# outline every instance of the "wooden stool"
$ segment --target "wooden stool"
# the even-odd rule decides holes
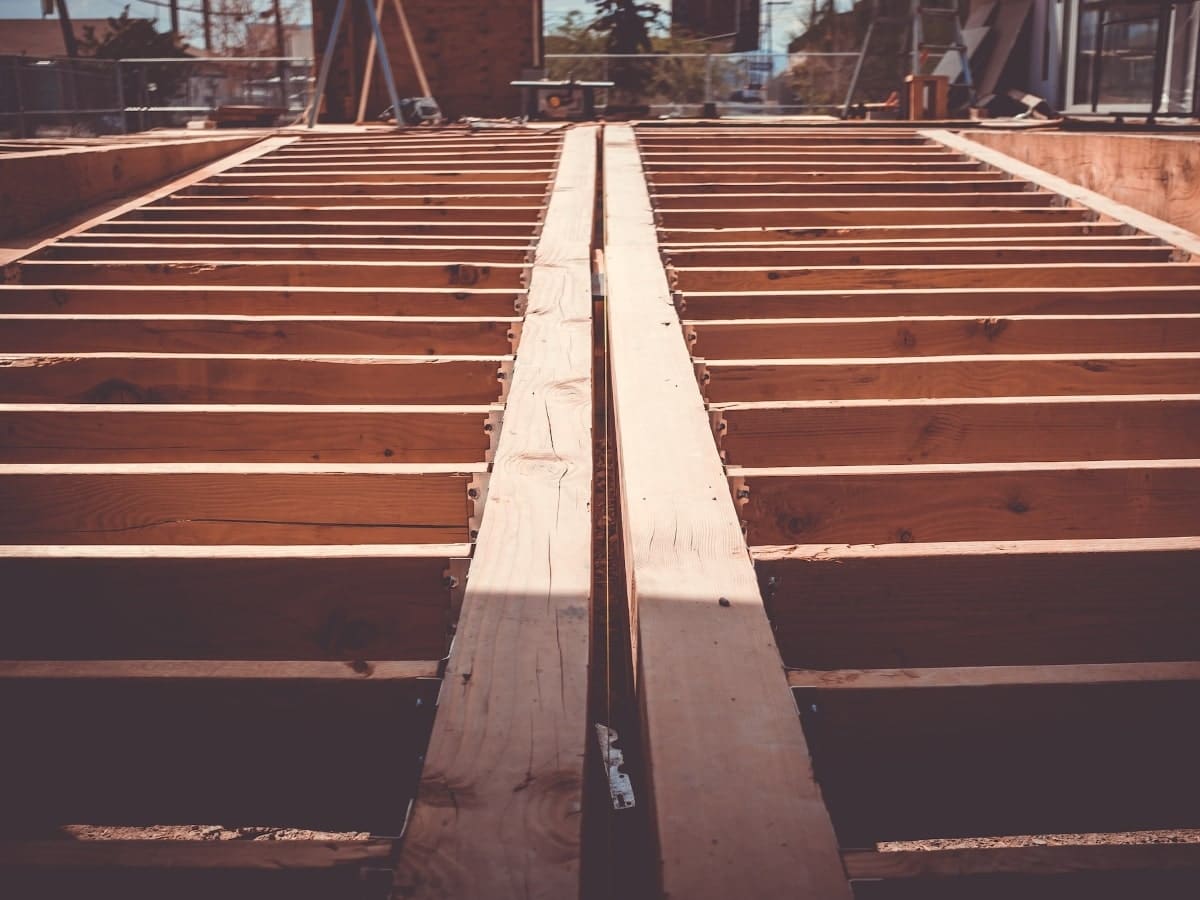
[[[909,75],[905,77],[908,118],[913,120],[926,119],[945,119],[948,115],[948,100],[949,80],[946,76],[928,75]]]

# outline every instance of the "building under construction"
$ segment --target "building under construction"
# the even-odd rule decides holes
[[[0,148],[4,267],[0,296],[0,896],[323,900],[676,898],[1182,900],[1200,895],[1200,129],[1171,107],[1176,64],[1155,65],[1168,100],[1122,116],[928,118],[942,76],[916,72],[905,109],[873,108],[853,121],[831,115],[552,121],[514,118],[542,60],[536,2],[384,2],[381,35],[396,91],[415,98],[423,80],[452,123],[353,122],[361,106],[391,101],[359,20],[319,7],[316,46],[336,49],[310,126],[7,140]],[[1187,3],[1162,12],[1196,63]],[[455,37],[488,22],[465,65]],[[1141,65],[1118,49],[1094,65]]]

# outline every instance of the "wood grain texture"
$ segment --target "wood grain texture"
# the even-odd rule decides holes
[[[906,238],[965,238],[976,239],[1006,237],[1101,236],[1110,237],[1119,236],[1125,229],[1121,224],[1089,221],[1063,222],[971,222],[952,224],[925,224],[900,221],[886,225],[819,225],[803,227],[756,225],[729,227],[717,224],[705,226],[698,225],[660,229],[660,235],[666,246],[680,243],[729,244],[766,241],[854,240],[870,241]]]
[[[410,898],[539,898],[561,900],[579,895],[582,785],[585,743],[593,738],[587,716],[587,673],[591,582],[592,350],[590,254],[596,169],[596,128],[579,127],[568,130],[533,268],[518,363],[505,410],[505,422],[492,471],[487,504],[419,788],[396,873],[396,896]]]
[[[248,286],[217,286],[190,284],[160,287],[151,284],[108,287],[67,284],[44,287],[0,284],[0,307],[5,313],[22,314],[256,315],[449,316],[469,318],[512,315],[517,305],[523,302],[524,291],[500,288],[332,288]]]
[[[658,213],[660,226],[669,231],[681,228],[714,227],[726,228],[745,227],[803,230],[816,229],[832,229],[850,226],[923,225],[952,225],[981,223],[1004,224],[1085,222],[1088,218],[1087,210],[1066,207],[1040,207],[1030,208],[1008,207],[927,207],[915,209],[893,208],[888,205],[888,196],[880,197],[879,207],[841,208],[835,201],[825,208],[811,208],[798,201],[793,209],[742,207],[735,211],[723,209],[715,201],[709,208],[682,210],[669,210]]]
[[[706,359],[918,356],[1105,352],[1171,352],[1200,350],[1200,315],[1146,315],[1119,316],[903,317],[822,320],[814,319],[719,320],[688,323],[694,335],[693,354]]]
[[[0,353],[147,352],[218,354],[335,354],[358,355],[387,354],[441,356],[454,355],[506,355],[512,352],[514,318],[463,319],[423,317],[290,317],[84,316],[57,315],[23,316],[0,314]]]
[[[393,464],[337,466],[246,464],[2,465],[0,469],[0,540],[4,544],[247,544],[448,543],[468,540],[468,517],[474,512],[467,486],[484,465]]]
[[[255,244],[223,243],[219,240],[198,240],[177,244],[144,241],[119,243],[94,241],[80,242],[61,242],[42,252],[40,258],[50,260],[94,261],[99,263],[148,260],[158,264],[185,261],[252,261],[262,260],[308,262],[334,262],[395,261],[452,264],[468,259],[477,264],[524,264],[527,254],[526,249],[478,244],[463,248],[447,247],[391,246],[380,242],[360,244],[335,244],[326,247],[272,242],[270,238]]]
[[[865,545],[789,545],[755,548],[756,567],[785,662],[791,666],[819,669],[992,665],[1032,665],[1184,660],[1195,658],[1200,642],[1200,537],[1144,539],[926,543]]]
[[[653,796],[650,800],[661,861],[661,890],[668,897],[784,896],[825,900],[850,897],[827,814],[812,778],[804,734],[797,720],[704,412],[681,329],[656,252],[649,199],[631,128],[609,125],[605,131],[605,201],[610,347],[630,594],[635,611],[638,683]]]
[[[282,403],[286,404],[443,403],[492,403],[501,396],[500,368],[509,357],[472,357],[240,355],[95,353],[64,356],[40,355],[0,355],[0,394],[7,402],[86,403]]]
[[[1145,285],[1137,287],[981,288],[965,289],[943,288],[922,290],[918,288],[895,291],[860,288],[841,291],[690,292],[678,295],[688,320],[705,319],[815,317],[851,317],[967,315],[983,319],[1026,314],[1083,315],[1192,313],[1200,311],[1200,288]]]
[[[844,847],[865,847],[882,840],[1195,828],[1200,799],[1200,777],[1193,762],[1200,751],[1200,720],[1177,712],[1200,702],[1200,679],[1184,677],[1166,680],[927,687],[802,688],[795,691],[813,749],[815,767]]]
[[[0,603],[8,626],[0,635],[0,657],[8,660],[221,659],[258,660],[437,660],[447,652],[452,618],[448,570],[452,559],[467,557],[468,545],[250,547],[236,554],[219,547],[141,546],[127,548],[0,546],[0,578],[9,587]]]
[[[23,738],[0,745],[6,802],[0,809],[0,827],[28,831],[64,823],[287,823],[297,827],[398,834],[417,771],[429,712],[436,693],[436,663],[366,663],[186,662],[168,660],[136,662],[8,662],[0,666],[0,705],[5,711],[6,727]]]
[[[0,404],[0,463],[169,462],[227,462],[400,463],[435,462],[481,463],[486,459],[501,418],[499,406],[343,406],[119,404]]]
[[[395,850],[391,840],[354,840],[214,841],[192,840],[128,840],[80,841],[65,840],[21,841],[0,841],[0,868],[49,868],[59,872],[65,869],[133,869],[160,868],[193,873],[198,870],[256,870],[277,871],[281,869],[308,871],[370,863],[385,866]]]
[[[146,284],[165,285],[195,283],[198,279],[209,285],[292,287],[342,287],[519,288],[523,286],[524,263],[492,263],[476,261],[467,251],[458,262],[446,263],[341,261],[330,263],[262,259],[233,261],[159,262],[152,259],[101,262],[89,260],[26,260],[19,263],[16,275],[8,279],[25,284]]]
[[[1200,353],[1154,354],[1095,354],[997,354],[981,356],[791,360],[738,360],[705,362],[705,394],[713,402],[736,401],[899,398],[1191,393],[1200,379]]]
[[[887,852],[849,851],[842,854],[850,879],[892,879],[939,878],[996,874],[1019,875],[1057,875],[1081,872],[1162,871],[1184,869],[1200,869],[1200,843],[1173,844],[1113,844],[1082,846],[1032,846],[926,851],[901,851]]]
[[[959,288],[1040,287],[1195,286],[1200,283],[1200,266],[1160,263],[1129,264],[1096,262],[1085,265],[1066,263],[1032,263],[1020,265],[942,265],[934,264],[894,267],[885,265],[788,267],[755,268],[751,267],[681,268],[674,271],[674,286],[680,290],[772,290],[861,289],[868,286],[877,289]]]
[[[1200,462],[1193,460],[1132,460],[1126,461],[759,469],[730,468],[729,473],[748,493],[740,509],[750,545],[824,542],[853,544],[944,541],[1076,539],[1185,536],[1200,533]]]
[[[1200,458],[1200,395],[1139,395],[1096,397],[1000,397],[963,400],[786,401],[775,403],[713,403],[712,411],[720,417],[719,442],[727,462],[745,467],[932,463],[1011,462],[1165,458]]]

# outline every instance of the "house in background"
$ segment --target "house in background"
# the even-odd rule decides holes
[[[57,18],[40,19],[0,19],[0,56],[51,57],[64,57],[68,55],[64,44],[62,26]],[[101,40],[111,31],[107,18],[91,19],[72,19],[73,30],[78,41],[82,41],[88,28],[93,28],[96,38]]]
[[[981,93],[1011,89],[1025,90],[1047,99],[1057,109],[1068,114],[1200,115],[1198,40],[1200,24],[1200,0],[1153,0],[1149,2],[1118,0],[974,0],[967,24],[970,28],[972,19],[1009,34],[1012,49],[991,84],[985,74],[980,84]]]

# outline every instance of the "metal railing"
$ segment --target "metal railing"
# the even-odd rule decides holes
[[[772,53],[546,54],[546,78],[615,81],[618,86],[600,99],[601,106],[646,107],[650,115],[689,116],[702,114],[706,108],[724,115],[770,115],[827,112],[840,109],[859,53],[851,52]]]
[[[20,137],[125,133],[163,126],[181,126],[191,119],[231,106],[259,107],[266,124],[284,124],[297,118],[308,105],[312,92],[312,59],[294,57],[190,57],[118,59],[0,56],[0,136]]]

